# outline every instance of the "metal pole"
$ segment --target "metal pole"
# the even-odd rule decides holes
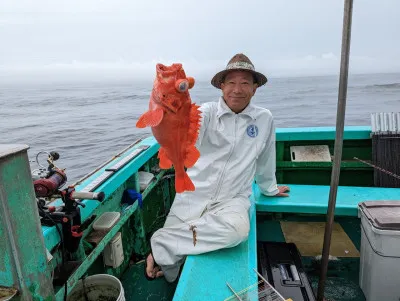
[[[320,277],[318,287],[317,301],[324,301],[324,292],[327,273],[329,254],[334,216],[334,211],[336,203],[337,189],[339,181],[342,152],[345,115],[347,90],[348,76],[349,60],[352,16],[353,0],[345,0],[344,7],[342,41],[341,60],[339,86],[336,131],[336,137],[334,151],[334,161],[331,178],[330,190],[327,217],[327,221],[325,229],[321,266]]]

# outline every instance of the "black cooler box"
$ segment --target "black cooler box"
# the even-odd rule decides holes
[[[316,300],[310,284],[301,262],[301,256],[295,244],[291,243],[269,242],[258,242],[258,269],[260,274],[286,299],[290,298],[295,301],[314,301]]]

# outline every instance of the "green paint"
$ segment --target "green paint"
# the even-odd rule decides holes
[[[28,288],[31,295],[33,301],[51,301],[55,300],[55,296],[53,294],[49,295],[42,295],[43,291],[42,293],[39,283],[40,282],[36,283],[30,284]]]
[[[359,258],[339,258],[339,261],[329,261],[325,295],[328,300],[342,301],[347,301],[351,300],[360,301],[364,301],[365,298],[359,286]],[[280,226],[280,221],[315,222],[326,222],[326,217],[322,215],[315,215],[283,214],[259,213],[257,216],[257,239],[261,241],[273,241],[284,242],[285,239]],[[360,220],[356,217],[336,217],[334,221],[340,224],[353,242],[357,249],[360,249]],[[320,268],[320,262],[311,257],[303,257],[302,260],[308,277],[315,292],[317,290]]]
[[[328,145],[331,155],[334,155],[334,140],[330,139],[328,134],[322,135],[323,132],[318,135],[319,139],[312,139],[312,134],[309,138],[303,131],[301,136],[299,133],[291,138],[291,140],[277,142],[277,167],[276,174],[278,183],[295,184],[304,184],[329,185],[330,183],[333,162],[291,162],[290,146],[315,145]],[[361,162],[354,160],[354,156],[365,160],[371,160],[372,153],[371,146],[371,139],[358,139],[354,138],[350,140],[344,140],[340,180],[338,185],[347,186],[373,186],[373,169]]]
[[[284,242],[285,240],[283,233],[281,229],[280,222],[276,220],[269,220],[259,221],[260,218],[261,220],[261,215],[257,215],[257,240],[262,241],[267,241]]]
[[[9,252],[5,252],[1,254],[0,265],[0,285],[8,287],[13,286],[14,282],[10,271],[11,267],[11,259],[10,254]],[[4,251],[5,247],[6,240],[2,239],[2,244],[0,241],[0,249]]]
[[[337,222],[341,225],[343,229],[352,241],[357,249],[360,250],[361,242],[361,233],[360,220],[357,218],[342,217],[338,217],[334,220]]]
[[[101,176],[105,169],[112,166],[139,147],[143,145],[149,146],[149,148],[124,166],[102,185],[95,190],[98,191],[103,191],[106,195],[106,200],[102,203],[91,200],[83,200],[87,207],[81,209],[83,222],[85,220],[93,214],[104,212],[103,209],[95,210],[98,207],[103,205],[107,201],[115,195],[118,199],[118,191],[116,195],[115,193],[118,189],[121,194],[127,182],[147,161],[157,163],[156,155],[159,148],[157,141],[153,137],[149,137],[134,145],[108,163],[103,166],[97,171],[76,186],[77,191],[81,190],[92,182],[98,177]],[[44,227],[42,229],[45,239],[47,248],[51,250],[59,243],[60,239],[55,227]],[[61,200],[55,202],[61,205]],[[85,233],[90,232],[90,227]],[[113,208],[112,204],[107,206]]]
[[[278,162],[284,160],[284,154],[285,146],[285,142],[281,141],[277,142],[276,143],[276,161]]]
[[[359,258],[341,258],[337,261],[330,261],[328,265],[328,269],[325,292],[325,298],[329,300],[342,301],[366,301],[363,293],[359,286],[358,274],[359,272]],[[320,262],[316,261],[312,258],[308,257],[303,257],[303,262],[305,269],[314,291],[315,292],[317,291],[320,267]]]
[[[125,212],[121,217],[120,222],[115,226],[121,228],[124,251],[124,261],[121,266],[115,269],[103,266],[102,256],[99,256],[105,245],[114,235],[110,236],[110,232],[116,233],[115,227],[112,229],[96,248],[89,247],[84,243],[81,245],[86,245],[87,255],[80,267],[74,273],[70,278],[69,282],[68,291],[72,289],[82,275],[86,273],[90,274],[95,272],[99,273],[106,272],[119,277],[125,271],[129,264],[131,258],[142,258],[149,248],[148,241],[148,222],[146,225],[142,215],[144,211],[149,218],[148,212],[153,212],[146,207],[143,211],[139,210],[134,211],[131,217],[127,217]],[[137,173],[134,173],[123,182],[100,204],[94,209],[93,214],[100,216],[103,212],[110,211],[119,211],[122,195],[124,190],[130,188],[138,189],[138,182]],[[161,171],[149,187],[143,193],[143,199],[145,204],[150,208],[156,208],[165,202],[162,197],[162,189],[159,188],[164,186],[160,182],[166,171]],[[61,301],[63,294],[63,288],[59,287],[57,294],[57,299]],[[159,214],[159,209],[152,216],[153,220],[157,218]],[[92,229],[90,227],[84,234],[84,240]],[[154,160],[155,155],[148,162],[158,163],[158,160]],[[114,183],[118,180],[110,179],[109,183]],[[165,221],[165,217],[159,221],[163,223]],[[137,203],[134,204],[136,209]]]
[[[0,253],[5,258],[2,277],[0,285],[19,287],[20,296],[22,300],[28,300],[30,297],[35,298],[52,295],[53,291],[50,272],[48,273],[46,256],[43,238],[40,225],[38,211],[32,183],[31,173],[27,156],[26,147],[20,147],[19,151],[14,153],[10,152],[7,156],[0,156],[0,218],[2,231],[7,237],[0,246]]]
[[[336,131],[335,127],[298,127],[294,128],[276,128],[276,141],[309,140],[335,140],[336,135]],[[356,140],[361,139],[370,139],[371,127],[367,126],[346,126],[344,129],[344,139],[352,139]]]
[[[69,278],[68,283],[67,292],[69,293],[75,286],[79,280],[86,272],[89,268],[95,261],[103,251],[105,247],[127,221],[133,213],[138,209],[138,204],[136,201],[131,207],[121,214],[121,216],[119,220],[113,227],[104,237],[99,243],[96,247],[91,253],[74,272]],[[57,300],[62,300],[64,293],[64,289],[62,288],[58,290],[56,296]]]
[[[170,283],[166,282],[163,278],[157,279],[153,281],[148,281],[144,276],[144,260],[133,265],[125,272],[121,278],[122,283],[125,291],[125,297],[127,301],[145,300],[152,301],[160,301],[158,300],[166,301],[172,300],[176,288],[177,282]]]
[[[333,165],[333,162],[299,162],[284,161],[280,162],[277,162],[277,168],[293,169],[297,168],[298,169],[308,169],[323,168],[321,169],[327,168],[331,169]],[[364,170],[368,171],[372,170],[372,167],[370,167],[361,162],[342,161],[341,166],[341,170],[348,169],[360,170]]]
[[[126,211],[118,223],[95,249],[83,241],[78,253],[74,254],[73,258],[83,260],[82,264],[71,276],[68,282],[69,292],[82,276],[105,272],[121,278],[123,283],[127,300],[172,300],[177,283],[170,284],[161,279],[149,283],[143,276],[144,261],[140,261],[149,250],[149,240],[152,234],[164,224],[175,194],[173,178],[163,177],[169,173],[173,173],[173,169],[159,172],[157,155],[158,145],[153,138],[142,140],[141,144],[151,144],[150,149],[138,158],[132,161],[96,191],[105,190],[107,198],[103,203],[88,201],[84,214],[85,219],[95,213],[99,216],[105,211],[119,211],[123,191],[128,188],[138,190],[137,171],[142,170],[155,172],[156,177],[147,189],[142,192],[144,203],[143,209]],[[313,129],[302,129],[277,129],[277,178],[279,183],[316,184],[329,185],[332,163],[317,163],[313,162],[297,163],[290,162],[290,145],[319,144],[327,144],[332,152],[335,134],[333,128]],[[351,161],[354,156],[369,160],[371,156],[371,145],[368,127],[346,129],[341,172],[341,185],[350,185],[367,186],[372,184],[372,169],[362,163]],[[307,215],[292,213],[257,213],[257,238],[261,240],[284,241],[284,237],[279,224],[280,220],[325,221],[324,215]],[[355,300],[359,300],[359,289],[351,291],[358,280],[358,260],[344,262],[339,272],[328,274],[328,290],[344,291],[343,298],[334,299],[340,301],[354,300],[344,298],[346,291],[351,292],[357,291]],[[54,300],[54,298],[42,293],[39,284],[44,280],[34,281],[39,278],[37,273],[42,270],[46,276],[60,260],[59,251],[55,253],[52,261],[49,266],[39,250],[34,257],[38,266],[27,260],[25,267],[36,272],[26,280],[30,293],[34,296],[34,300]],[[101,254],[105,246],[118,231],[122,232],[125,259],[121,266],[115,269],[104,266]],[[359,222],[357,218],[349,217],[340,217],[335,220],[340,223],[358,249],[360,244]],[[105,166],[78,186],[77,191],[98,177],[106,167],[114,164],[121,158],[129,153],[135,146]],[[31,192],[23,192],[24,187],[12,185],[7,190],[18,199],[29,199]],[[43,227],[43,231],[50,230],[46,234],[46,243],[54,247],[59,239],[54,227],[48,228]],[[4,273],[10,279],[10,272],[3,273],[2,268],[9,268],[12,264],[9,254],[5,254],[4,259],[0,261],[0,285]],[[30,231],[22,231],[17,229],[18,243],[29,238]],[[23,249],[22,255],[26,257],[31,246],[37,249],[41,244],[40,240]],[[64,287],[57,287],[57,300],[62,300]],[[312,262],[306,265],[315,286]],[[26,208],[19,208],[22,216],[32,212]],[[32,223],[25,220],[19,220],[20,225],[27,227]],[[0,177],[13,171],[0,168]],[[91,232],[91,226],[84,234],[84,239]],[[5,234],[0,221],[0,236]],[[0,241],[0,251],[4,249]],[[308,259],[304,258],[306,264]],[[132,265],[131,259],[135,261]]]
[[[238,290],[243,289],[257,283],[257,276],[252,269],[257,268],[257,258],[256,247],[257,243],[256,230],[256,215],[254,201],[249,210],[249,218],[250,226],[248,239],[233,247],[221,249],[203,254],[187,256],[174,297],[173,301],[188,300],[224,300],[233,295],[226,284],[227,282]],[[254,298],[249,299],[254,301]]]
[[[288,198],[276,197],[269,197],[262,194],[258,186],[254,183],[253,188],[253,194],[256,201],[258,211],[267,212],[305,213],[318,214],[326,214],[328,206],[330,187],[326,185],[306,185],[290,184],[290,195]],[[343,186],[338,186],[335,208],[335,216],[357,216],[358,212],[358,204],[366,200],[373,200],[377,201],[390,200],[399,200],[399,190],[395,188],[365,187]]]
[[[148,239],[147,240],[146,235],[145,228],[143,222],[143,217],[142,213],[139,209],[133,217],[133,221],[132,222],[133,226],[132,229],[133,235],[135,238],[135,240],[133,244],[133,248],[136,255],[143,256],[149,251],[150,247]]]
[[[32,284],[29,286],[29,290],[33,298],[33,300],[44,300],[38,296],[37,297],[37,293],[38,285],[36,284]]]

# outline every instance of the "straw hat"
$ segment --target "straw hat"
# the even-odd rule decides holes
[[[212,78],[211,83],[214,87],[219,88],[225,77],[230,71],[246,71],[252,73],[253,76],[259,87],[263,85],[267,82],[267,77],[264,75],[256,71],[255,70],[254,66],[250,60],[245,54],[239,53],[232,57],[228,63],[225,70],[219,72]]]

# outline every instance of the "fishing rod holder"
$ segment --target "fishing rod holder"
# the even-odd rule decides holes
[[[94,199],[101,202],[104,198],[104,192],[96,193],[86,193],[76,192],[74,186],[70,186],[58,193],[64,204],[60,206],[46,206],[44,201],[39,199],[38,205],[39,207],[39,214],[41,217],[41,221],[42,225],[51,226],[55,226],[60,223],[62,227],[62,241],[66,250],[72,253],[77,250],[84,231],[97,216],[93,215],[82,224],[80,206],[85,208],[85,204],[78,200],[81,199]]]
[[[104,198],[104,193],[82,192],[77,192],[74,186],[69,186],[63,190],[59,189],[64,186],[67,180],[67,176],[63,169],[58,168],[54,163],[61,156],[56,152],[39,152],[36,156],[36,162],[43,170],[44,166],[40,165],[38,158],[40,153],[44,153],[48,154],[47,161],[48,165],[46,174],[33,181],[39,211],[39,215],[41,219],[41,224],[49,227],[61,224],[62,232],[61,242],[63,243],[66,250],[72,253],[77,251],[83,232],[90,224],[96,216],[92,216],[82,224],[80,207],[85,208],[85,204],[79,200],[86,199],[93,199],[101,202]],[[64,204],[58,206],[49,206],[48,204],[53,200],[60,198]]]

